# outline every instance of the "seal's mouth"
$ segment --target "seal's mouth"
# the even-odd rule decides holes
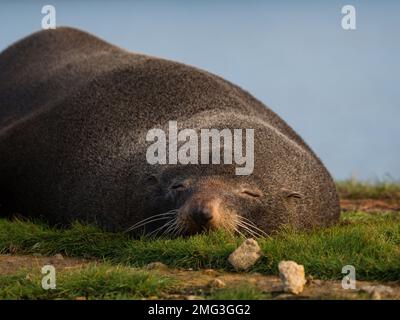
[[[132,232],[142,229],[147,237],[167,237],[171,238],[192,236],[193,235],[215,231],[222,230],[232,235],[239,235],[245,237],[257,238],[266,236],[266,233],[255,225],[255,223],[231,209],[227,209],[221,199],[217,197],[209,196],[205,197],[200,195],[192,197],[190,201],[186,201],[180,208],[174,209],[164,213],[154,215],[138,222],[126,230],[126,232]]]

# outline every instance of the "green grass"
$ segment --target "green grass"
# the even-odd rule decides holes
[[[252,270],[267,274],[277,274],[277,264],[282,260],[293,260],[305,266],[306,273],[318,278],[327,279],[341,279],[343,276],[341,272],[343,266],[349,264],[355,266],[358,280],[398,280],[400,276],[400,218],[397,214],[377,215],[356,212],[343,214],[344,223],[329,228],[305,232],[297,232],[290,230],[284,230],[273,237],[258,240],[264,255]],[[234,238],[222,233],[196,236],[186,239],[133,240],[122,234],[104,232],[95,227],[76,224],[69,229],[60,230],[51,228],[42,224],[20,221],[11,221],[3,219],[0,222],[0,252],[24,254],[40,253],[46,255],[61,253],[68,256],[101,258],[110,263],[139,267],[151,262],[160,261],[170,266],[188,268],[208,268],[232,270],[227,260],[230,253],[241,243],[242,239]]]
[[[60,272],[56,273],[56,289],[44,290],[41,285],[42,274],[31,274],[21,271],[14,275],[0,275],[0,299],[6,299],[10,300],[19,299],[74,299],[83,297],[87,299],[138,299],[158,295],[164,290],[168,290],[173,283],[173,280],[160,275],[156,276],[142,271],[135,270],[131,268],[119,266],[113,266],[105,264],[99,265],[92,264],[80,270]]]
[[[395,181],[382,180],[380,181],[361,181],[354,179],[349,179],[342,181],[337,181],[336,184],[339,193],[342,199],[385,199],[400,200],[400,183]]]
[[[270,298],[272,297],[268,294],[266,294],[256,287],[252,285],[242,285],[237,287],[231,288],[227,288],[216,290],[207,298],[211,300],[258,300]]]
[[[160,297],[179,292],[179,281],[155,271],[144,271],[131,267],[141,267],[151,262],[160,261],[172,267],[193,268],[209,268],[234,271],[227,261],[228,255],[244,240],[221,233],[200,235],[185,239],[147,239],[133,240],[123,234],[105,232],[94,226],[75,223],[70,229],[56,229],[39,222],[0,219],[0,253],[52,255],[58,253],[72,257],[96,258],[96,262],[91,263],[81,268],[57,272],[57,290],[43,290],[41,286],[42,273],[22,270],[12,275],[0,275],[0,299],[73,299],[85,297],[87,299],[137,299],[153,297]],[[381,213],[347,212],[342,215],[342,222],[333,227],[305,232],[297,232],[289,229],[283,230],[272,237],[258,240],[264,255],[251,270],[265,274],[278,274],[277,265],[281,260],[293,260],[305,266],[306,274],[321,279],[340,279],[344,276],[341,272],[343,265],[355,265],[357,280],[373,280],[388,281],[400,279],[400,213]],[[386,181],[370,182],[362,182],[351,179],[346,181],[337,182],[337,187],[342,199],[387,199],[396,201],[400,200],[400,184]],[[205,298],[216,300],[267,299],[272,297],[249,284],[208,291],[200,294]]]

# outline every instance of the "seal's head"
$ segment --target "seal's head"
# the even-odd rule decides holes
[[[232,234],[248,235],[254,237],[263,236],[277,225],[277,217],[284,216],[277,213],[283,210],[287,210],[288,196],[283,190],[278,195],[264,186],[254,175],[250,178],[245,176],[238,176],[216,171],[215,167],[211,173],[206,168],[192,173],[180,168],[180,170],[166,170],[160,175],[150,175],[147,179],[147,188],[153,205],[144,219],[133,225],[130,229],[140,230],[144,228],[145,233],[152,235],[187,236],[207,231],[224,230]],[[289,197],[295,196],[294,192]]]
[[[165,199],[176,209],[176,214],[175,222],[177,231],[181,234],[185,234],[189,235],[208,230],[216,230],[223,229],[229,232],[239,231],[239,226],[246,227],[249,223],[243,214],[256,211],[262,208],[262,191],[254,185],[246,184],[235,184],[232,180],[218,176],[203,176],[199,177],[189,177],[174,179],[168,188],[165,194]]]

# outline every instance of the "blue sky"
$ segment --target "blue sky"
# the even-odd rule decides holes
[[[305,139],[321,158],[336,179],[344,179],[352,175],[364,179],[383,178],[388,175],[395,179],[400,179],[400,62],[400,32],[400,1],[322,1],[281,1],[277,4],[267,1],[37,1],[15,1],[8,0],[0,2],[0,51],[23,36],[40,29],[42,16],[41,11],[42,5],[53,4],[57,11],[57,24],[77,27],[93,33],[108,41],[132,51],[140,52],[183,62],[202,68],[219,75],[241,86],[269,106],[283,118]],[[357,15],[357,30],[347,32],[341,28],[341,7],[347,4],[355,6]]]

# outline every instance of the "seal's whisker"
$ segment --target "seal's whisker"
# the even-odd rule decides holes
[[[257,227],[254,223],[254,222],[247,218],[243,216],[240,217],[241,221],[242,221],[253,226],[255,228],[262,232],[264,232],[263,230]]]
[[[175,219],[173,220],[172,220],[167,229],[165,229],[162,235],[167,235],[176,227],[177,223],[176,219]]]
[[[257,231],[259,230],[254,229],[252,225],[247,224],[243,221],[241,221],[237,223],[244,228],[246,228],[246,229],[256,233],[258,233]]]
[[[249,234],[255,238],[261,238],[263,237],[260,233],[255,230],[252,229],[247,226],[243,226],[245,230],[248,230],[246,231],[250,233]]]
[[[178,237],[180,235],[181,231],[179,227],[177,228],[176,229],[173,234],[173,237]]]
[[[234,232],[235,233],[239,233],[239,229],[241,226],[241,221],[239,216],[237,217],[235,217],[237,218],[233,220],[234,230],[233,228]]]
[[[240,221],[236,224],[239,226],[249,233],[252,237],[258,238],[263,236],[256,230],[252,229],[253,226],[250,226],[243,223],[243,221]]]
[[[172,236],[176,236],[177,232],[178,233],[180,232],[178,231],[180,228],[177,222],[175,225],[174,223],[174,225],[170,231],[170,235]]]
[[[159,217],[152,219],[148,220],[136,225],[131,227],[129,230],[130,231],[131,231],[147,224],[150,223],[157,221],[166,219],[170,219],[170,217]]]
[[[142,223],[134,227],[132,227],[126,232],[131,231],[132,231],[144,226],[150,223],[152,223],[163,220],[168,219],[170,219],[170,217],[166,216],[168,217],[159,217]]]
[[[244,234],[238,229],[240,228],[236,228],[236,230],[235,230],[241,237],[246,238]]]
[[[182,226],[179,225],[178,222],[174,225],[174,227],[171,231],[170,235],[173,237],[177,237],[181,234],[182,230]]]
[[[260,237],[260,235],[256,233],[252,230],[243,225],[239,224],[237,225],[242,228],[246,233],[252,237],[256,238]]]
[[[162,218],[160,218],[153,220],[147,222],[141,225],[137,226],[131,230],[129,231],[133,231],[137,229],[142,228],[146,226],[151,223],[157,222],[159,221],[169,219],[166,217]]]
[[[229,233],[230,236],[233,236],[236,229],[236,225],[232,225],[232,228],[226,228],[225,231]],[[233,229],[233,233],[232,231]]]
[[[156,217],[168,215],[173,215],[177,210],[175,209],[173,210],[171,210],[167,212],[154,215],[153,215],[142,220],[131,226],[133,227],[138,224],[150,219],[152,219]]]
[[[137,225],[141,224],[146,221],[158,217],[162,216],[171,215],[175,214],[177,211],[176,209],[163,213],[154,215],[150,217],[144,219],[136,223],[127,229],[125,232],[128,232],[134,229]]]
[[[159,216],[157,215],[150,217],[142,220],[129,227],[129,228],[124,231],[126,233],[133,230],[138,226],[149,221],[150,220],[154,219],[155,218]]]
[[[265,232],[266,231],[264,231],[256,226],[253,222],[248,219],[244,217],[241,217],[241,222],[246,225],[252,228],[265,237],[268,236]]]
[[[171,223],[172,225],[174,221],[173,219],[169,221],[168,221],[164,224],[158,228],[154,230],[150,233],[148,235],[150,238],[153,234],[155,236],[163,229],[171,225]]]
[[[248,225],[249,225],[260,232],[266,236],[268,235],[261,229],[257,227],[254,223],[255,222],[253,222],[247,218],[242,216],[241,219],[242,222]]]

